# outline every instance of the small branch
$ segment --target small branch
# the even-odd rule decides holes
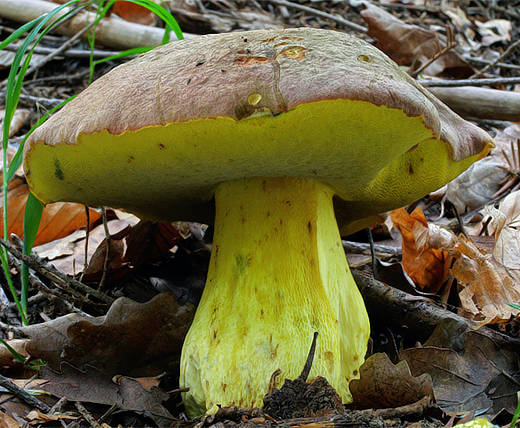
[[[92,428],[102,428],[101,424],[99,424],[96,420],[80,402],[76,402],[75,405],[76,408],[82,416],[89,424]]]
[[[494,78],[472,79],[448,80],[431,80],[423,79],[417,80],[421,85],[427,87],[445,87],[468,86],[486,86],[514,84],[520,84],[520,77],[507,77],[505,78]]]
[[[520,46],[520,39],[513,43],[497,58],[489,64],[487,65],[479,71],[471,76],[471,78],[475,78],[481,76],[491,68],[498,64],[501,61],[507,57],[519,46]]]
[[[14,257],[26,263],[31,268],[35,270],[50,280],[63,287],[68,288],[90,295],[107,304],[113,304],[114,299],[101,292],[90,287],[60,272],[55,268],[34,255],[28,256],[24,254],[9,242],[0,239],[0,245],[4,246]]]
[[[280,6],[284,6],[290,8],[300,10],[313,15],[318,16],[322,18],[331,20],[335,22],[358,32],[367,33],[367,28],[363,26],[353,23],[339,16],[324,12],[314,8],[295,3],[285,0],[263,0]]]
[[[44,58],[36,64],[28,69],[25,75],[25,77],[30,75],[52,60],[59,55],[65,51],[71,46],[86,32],[91,28],[92,28],[95,22],[92,22],[79,31],[68,40],[59,47],[49,54]]]
[[[106,208],[104,206],[101,208],[102,212],[102,217],[105,235],[106,249],[102,275],[101,279],[98,286],[98,290],[101,290],[103,287],[106,279],[110,264],[110,243],[111,245],[110,237],[110,233],[108,228],[106,212]]]
[[[47,414],[51,409],[50,407],[33,396],[15,384],[9,379],[1,375],[0,376],[0,385],[8,390],[12,393],[17,397],[29,405]]]
[[[302,371],[299,377],[301,381],[306,382],[307,379],[309,374],[312,367],[313,362],[315,353],[316,345],[318,334],[318,332],[314,332],[313,339],[306,362]]]
[[[449,52],[453,49],[458,45],[453,36],[453,30],[451,26],[446,26],[447,38],[446,46],[436,53],[427,61],[418,68],[411,72],[411,77],[415,77],[434,62],[442,56]]]
[[[37,97],[29,95],[21,94],[19,96],[20,101],[27,105],[35,104],[37,103],[48,109],[54,108],[65,100],[63,99],[51,98]],[[0,93],[0,102],[5,103],[6,92],[4,91]]]
[[[364,254],[371,255],[371,250],[369,243],[365,243],[342,240],[343,247],[346,253],[360,254]],[[375,244],[374,249],[375,253],[389,255],[397,257],[402,255],[402,249],[399,247],[394,247],[385,245],[381,245]]]

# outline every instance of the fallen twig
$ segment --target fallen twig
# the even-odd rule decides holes
[[[446,80],[435,80],[423,79],[417,80],[421,85],[427,87],[446,87],[469,86],[492,86],[497,85],[516,84],[520,83],[520,77],[507,77],[503,78],[494,78],[472,79]]]
[[[489,64],[484,67],[476,73],[471,76],[471,78],[475,78],[481,76],[491,68],[498,64],[501,61],[507,57],[519,46],[520,46],[520,39],[510,45],[502,54]]]
[[[41,411],[41,412],[48,413],[51,409],[50,407],[33,396],[15,384],[9,379],[1,375],[0,376],[0,385],[8,390],[20,399],[29,405]]]
[[[77,292],[81,292],[96,298],[104,303],[111,304],[113,303],[114,299],[102,292],[94,289],[60,272],[55,268],[34,255],[28,256],[24,254],[9,242],[0,239],[0,245],[4,246],[6,249],[18,259],[23,261],[31,268],[35,270],[50,280],[67,289],[71,289]]]
[[[81,403],[77,402],[76,401],[75,406],[76,408],[82,416],[89,424],[92,428],[102,428],[101,424],[99,424],[96,420]]]
[[[263,0],[280,6],[284,6],[290,8],[300,10],[310,14],[334,21],[339,24],[359,32],[365,33],[367,32],[367,28],[363,26],[353,23],[339,16],[324,12],[314,8],[295,3],[285,0]]]
[[[516,122],[520,121],[520,93],[512,91],[508,91],[486,88],[466,86],[462,87],[433,87],[427,89],[456,112],[462,116],[469,118],[475,118],[501,120]]]
[[[352,274],[361,292],[371,319],[380,321],[386,325],[406,325],[410,334],[419,341],[426,341],[433,331],[441,321],[447,318],[452,319],[473,329],[475,324],[467,319],[436,305],[426,298],[414,296],[387,285],[352,268]],[[520,340],[508,336],[484,326],[478,329],[478,333],[494,341],[497,345],[502,344],[512,346],[520,350]]]

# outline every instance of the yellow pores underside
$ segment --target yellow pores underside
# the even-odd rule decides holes
[[[345,402],[350,402],[349,381],[358,376],[359,367],[363,361],[369,336],[369,321],[362,298],[348,268],[333,210],[331,188],[317,180],[292,178],[254,178],[227,182],[219,185],[216,192],[216,216],[213,248],[207,282],[195,318],[184,343],[181,361],[180,386],[190,388],[183,396],[188,413],[192,416],[214,412],[221,406],[262,407],[272,372],[281,369],[278,386],[287,378],[296,378],[302,370],[315,332],[319,333],[316,352],[310,376],[325,376]]]

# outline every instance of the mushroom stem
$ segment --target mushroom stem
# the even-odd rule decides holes
[[[358,376],[358,370],[364,358],[369,334],[369,321],[362,298],[348,268],[333,210],[332,197],[335,191],[317,180],[292,178],[254,178],[226,182],[218,186],[216,193],[216,217],[213,250],[205,289],[192,325],[185,340],[181,361],[180,386],[191,388],[183,396],[187,411],[191,416],[214,412],[221,406],[262,407],[263,397],[268,392],[270,375],[279,368],[283,371],[278,383],[298,377],[307,357],[310,338],[315,331],[320,333],[310,377],[325,376],[345,402],[351,402],[348,382]]]

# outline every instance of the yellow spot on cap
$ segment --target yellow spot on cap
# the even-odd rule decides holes
[[[249,104],[254,106],[258,104],[261,101],[262,97],[263,96],[258,93],[253,93],[248,96],[247,100]]]

